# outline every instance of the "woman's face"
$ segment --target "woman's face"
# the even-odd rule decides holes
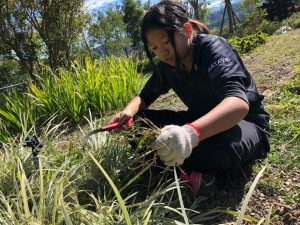
[[[146,34],[149,49],[153,52],[158,59],[163,62],[175,67],[176,62],[175,57],[175,52],[167,33],[165,30],[158,28],[154,28],[149,30]],[[193,59],[189,59],[190,54],[189,54],[192,47],[191,42],[191,38],[189,34],[188,34],[184,31],[180,32],[175,32],[174,39],[175,39],[176,49],[178,55],[180,60],[182,63],[188,60],[192,60]]]

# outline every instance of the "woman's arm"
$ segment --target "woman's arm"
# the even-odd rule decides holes
[[[201,134],[201,140],[207,139],[212,136],[227,130],[234,126],[244,118],[247,114],[249,110],[249,106],[247,102],[246,102],[240,98],[236,97],[227,97],[213,109],[205,115],[191,123],[198,128]]]
[[[132,117],[138,112],[146,108],[145,102],[144,101],[141,97],[137,96],[133,98],[122,111],[117,114],[110,120],[109,124],[115,123],[118,122],[118,125],[122,125],[128,118]]]
[[[193,148],[197,146],[201,140],[203,140],[233,127],[247,115],[249,107],[247,102],[238,97],[226,97],[224,100],[208,113],[190,124],[187,124],[183,126],[169,125],[162,128],[161,133],[151,146],[155,150],[165,165],[171,166],[183,164],[184,160],[191,155]],[[199,129],[200,133],[195,129],[195,127]]]
[[[142,110],[146,108],[146,107],[145,103],[141,97],[137,96],[133,98],[127,105],[123,111],[123,112],[127,112],[131,115],[130,116],[136,115],[135,114]]]

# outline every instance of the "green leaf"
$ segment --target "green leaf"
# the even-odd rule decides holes
[[[250,188],[246,196],[242,206],[241,211],[240,213],[236,224],[239,225],[241,225],[245,214],[245,212],[248,206],[248,204],[252,195],[257,184],[262,175],[265,170],[267,166],[264,166],[260,171],[255,178],[255,179]]]
[[[132,224],[130,219],[129,214],[125,205],[125,203],[121,195],[113,181],[112,181],[110,177],[104,169],[94,157],[90,152],[89,155],[98,167],[108,181],[112,188],[116,196],[122,211],[127,225],[131,225]]]
[[[8,113],[1,109],[0,110],[0,115],[1,115],[9,121],[19,128],[21,128],[21,124],[20,123],[13,115]]]

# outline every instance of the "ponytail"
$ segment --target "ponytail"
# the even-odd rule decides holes
[[[194,30],[198,32],[197,33],[209,34],[209,30],[208,28],[205,24],[198,20],[192,19],[190,19],[187,21],[191,23]]]

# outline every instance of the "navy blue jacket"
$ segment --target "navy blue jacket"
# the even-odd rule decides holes
[[[224,39],[217,36],[205,34],[199,34],[194,38],[193,59],[192,70],[189,74],[176,71],[174,67],[161,62],[157,65],[157,72],[154,72],[142,90],[139,96],[143,99],[147,107],[158,98],[161,94],[166,94],[171,88],[188,108],[192,112],[200,117],[207,113],[219,104],[224,98],[234,96],[242,99],[249,104],[249,111],[245,119],[254,123],[262,129],[269,131],[269,114],[264,110],[263,101],[263,96],[258,93],[255,83],[250,74],[245,67],[241,59],[233,47]]]

